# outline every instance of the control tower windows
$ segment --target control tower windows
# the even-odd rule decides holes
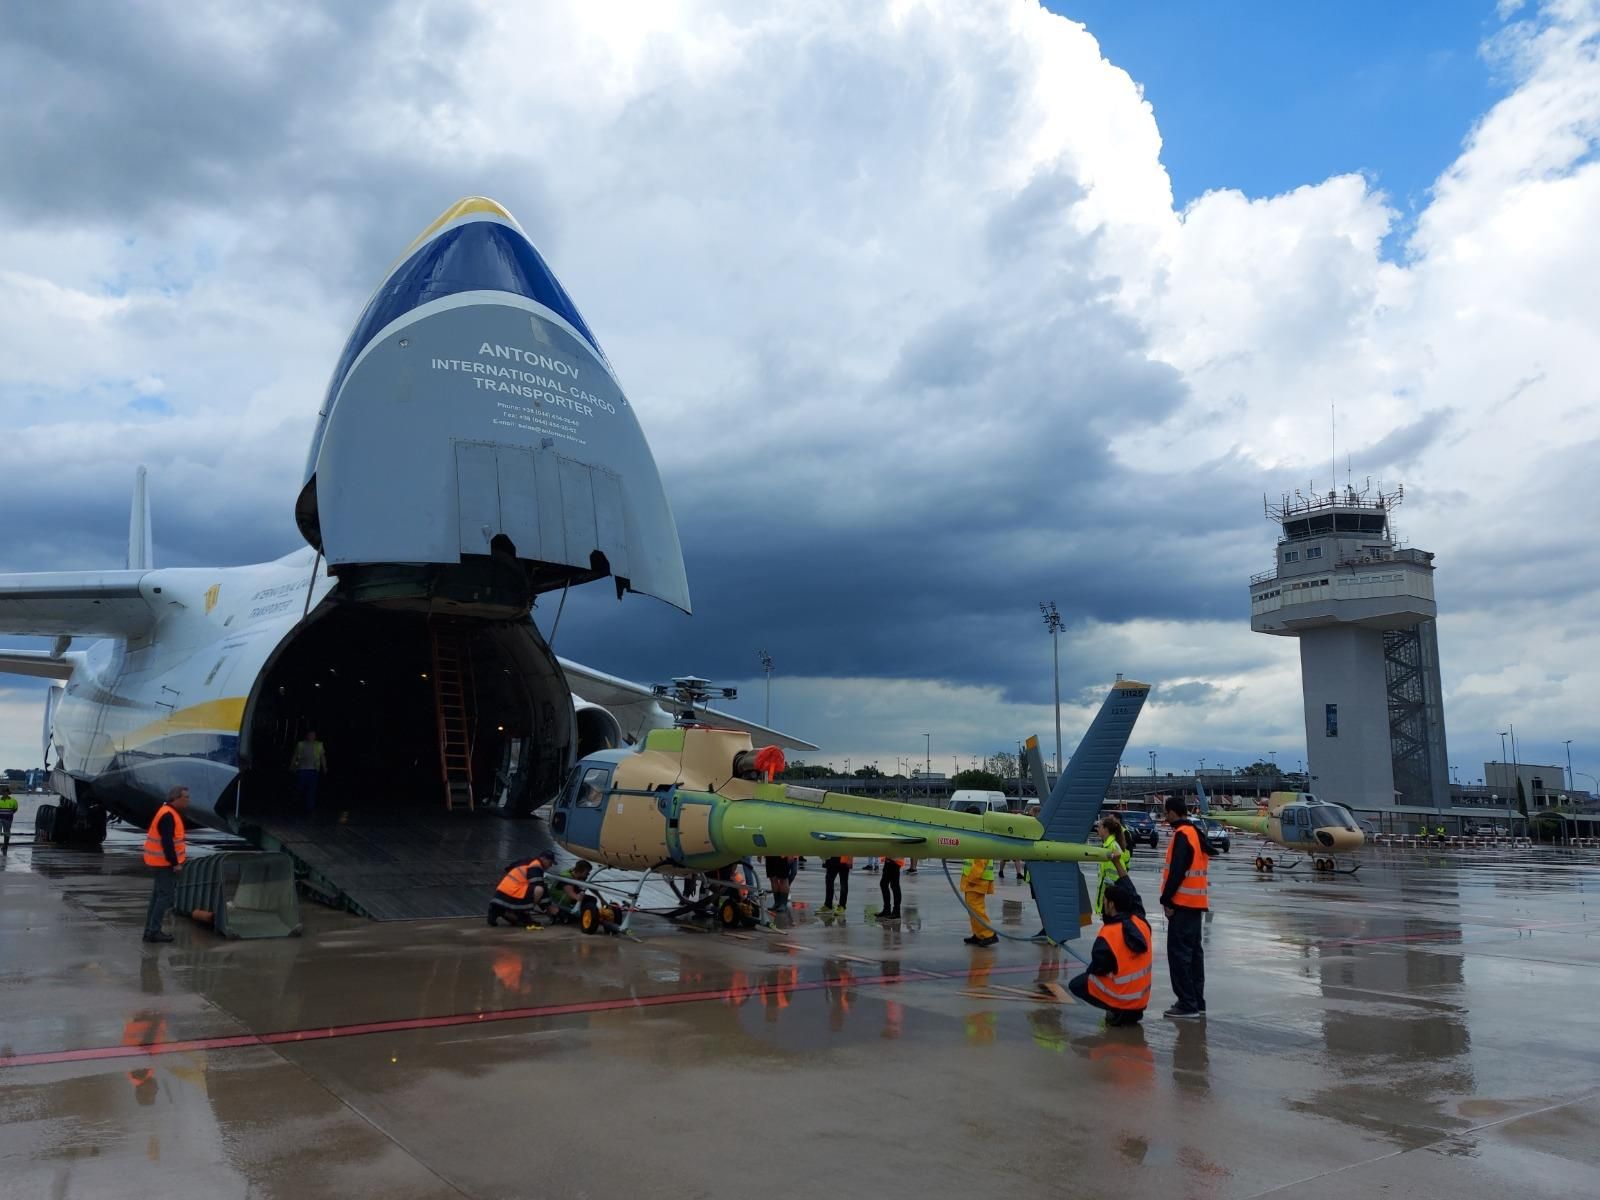
[[[1323,554],[1323,548],[1319,546],[1316,546],[1307,548],[1306,553],[1307,560],[1321,558]]]
[[[1283,561],[1287,563],[1299,562],[1300,555],[1300,551],[1285,551],[1283,555]]]
[[[1338,707],[1336,703],[1327,703],[1325,707],[1325,736],[1333,738],[1338,736]]]

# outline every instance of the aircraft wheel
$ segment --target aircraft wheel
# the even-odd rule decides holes
[[[1274,867],[1274,859],[1271,857],[1265,857],[1263,860],[1265,869],[1271,871]]]
[[[584,934],[591,935],[597,933],[601,925],[601,915],[597,903],[591,898],[586,898],[582,903],[579,914],[579,922],[580,928]]]
[[[1257,855],[1254,860],[1254,866],[1257,871],[1261,871],[1265,869],[1265,862],[1263,856]]]
[[[41,845],[53,841],[55,821],[57,809],[55,805],[41,805],[36,809],[34,829],[34,840],[36,845]]]
[[[732,898],[723,900],[718,909],[718,917],[723,929],[736,929],[742,921],[737,903]]]

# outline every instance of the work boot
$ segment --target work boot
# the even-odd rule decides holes
[[[899,919],[897,914],[885,911],[880,911],[874,915],[876,920],[882,923],[892,922]]]
[[[1161,1014],[1166,1019],[1195,1019],[1204,1015],[1199,1009],[1175,1004]]]
[[[976,935],[970,935],[962,940],[966,944],[975,946],[981,944],[981,939]]]
[[[165,932],[160,932],[152,933],[146,932],[143,936],[143,940],[148,943],[169,943],[174,941],[173,935]]]
[[[990,948],[997,944],[1000,939],[997,935],[991,934],[987,936],[977,939],[974,944],[978,947],[983,948]]]
[[[491,927],[496,927],[498,923],[498,915],[494,912],[490,912],[487,916],[487,925]]]

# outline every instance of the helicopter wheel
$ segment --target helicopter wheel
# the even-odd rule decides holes
[[[730,898],[723,901],[718,908],[718,915],[719,921],[723,928],[731,930],[739,926],[741,919],[739,909],[736,901]]]
[[[1274,859],[1271,857],[1265,857],[1263,860],[1265,869],[1271,871],[1274,867]]]
[[[599,931],[601,924],[601,916],[598,904],[591,898],[586,898],[581,905],[579,916],[579,923],[581,931],[587,935],[593,935]]]

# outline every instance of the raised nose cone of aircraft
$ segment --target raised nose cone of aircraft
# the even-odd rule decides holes
[[[494,553],[522,561],[535,592],[611,575],[619,588],[653,595],[688,611],[689,597],[675,523],[640,425],[593,332],[543,257],[504,206],[482,196],[455,202],[423,230],[389,271],[360,314],[331,376],[308,458],[306,481],[295,511],[300,529],[337,575],[346,567],[377,564],[457,564]]]

